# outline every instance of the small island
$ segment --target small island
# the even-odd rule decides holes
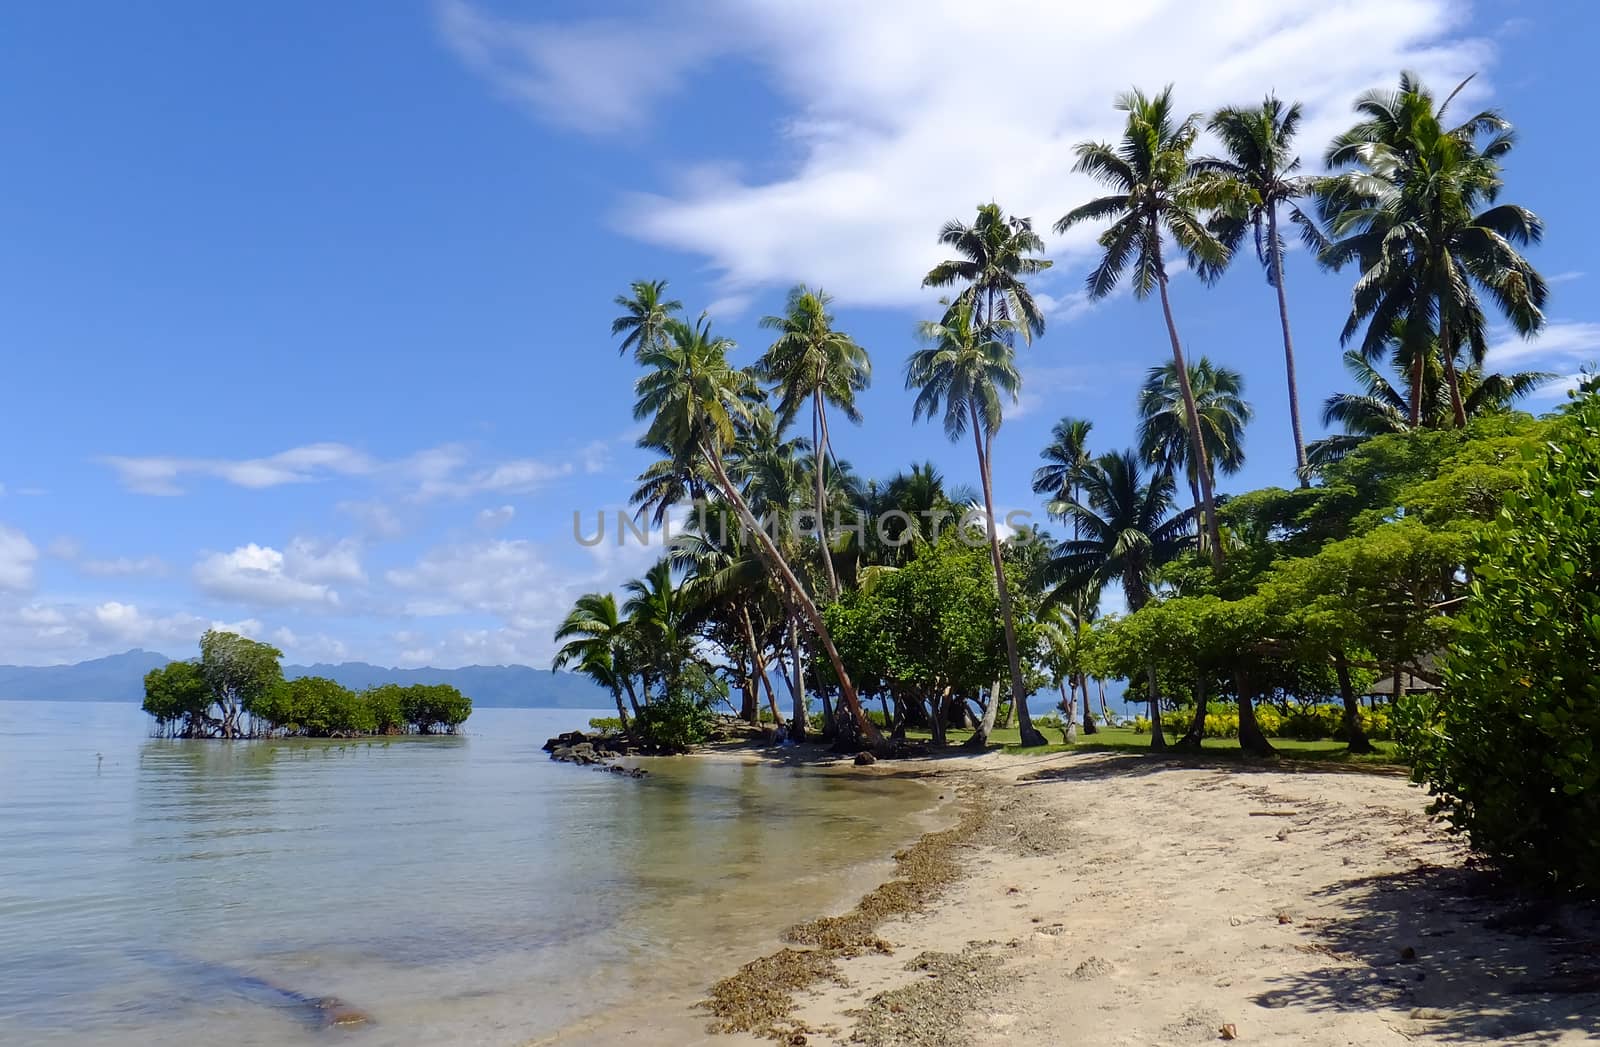
[[[230,632],[211,629],[201,637],[199,659],[173,662],[145,675],[143,710],[155,718],[155,735],[173,738],[255,739],[288,737],[337,738],[415,734],[454,734],[471,714],[472,702],[456,688],[446,684],[401,686],[387,683],[358,692],[316,675],[286,681],[281,668],[282,652],[273,646]]]

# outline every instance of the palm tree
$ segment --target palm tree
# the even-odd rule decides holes
[[[1041,238],[1032,229],[1031,219],[1007,216],[995,202],[980,206],[972,226],[953,219],[944,225],[938,241],[953,248],[960,257],[940,262],[924,277],[923,286],[940,288],[965,283],[954,302],[973,307],[973,322],[980,327],[998,321],[1010,321],[1027,342],[1044,333],[1045,320],[1022,278],[1050,268],[1051,260],[1035,257],[1045,249]]]
[[[1411,368],[1402,366],[1400,387],[1355,350],[1344,353],[1344,365],[1361,391],[1333,393],[1323,402],[1322,421],[1325,426],[1338,425],[1344,430],[1313,442],[1308,446],[1308,474],[1339,460],[1370,437],[1412,431],[1409,415]],[[1485,373],[1470,365],[1458,374],[1463,412],[1468,419],[1504,410],[1560,376],[1547,372]],[[1424,428],[1444,428],[1453,422],[1453,410],[1442,369],[1436,365],[1427,369],[1428,389],[1422,396]]]
[[[1466,414],[1456,361],[1464,344],[1471,364],[1482,367],[1487,349],[1487,321],[1479,293],[1483,291],[1522,336],[1534,335],[1544,325],[1545,281],[1516,248],[1542,239],[1543,222],[1526,207],[1497,203],[1503,184],[1499,162],[1515,141],[1509,122],[1493,111],[1480,112],[1453,128],[1444,123],[1449,104],[1465,82],[1440,105],[1413,73],[1404,73],[1397,92],[1372,91],[1361,96],[1354,106],[1363,119],[1333,141],[1325,160],[1330,169],[1348,169],[1318,183],[1319,208],[1330,237],[1320,257],[1335,270],[1355,260],[1361,270],[1341,339],[1346,345],[1367,325],[1359,349],[1370,362],[1379,358],[1397,321],[1405,320],[1412,374],[1408,415],[1411,427],[1422,425],[1428,358],[1436,353],[1444,370],[1455,425],[1465,425]]]
[[[636,717],[639,712],[639,701],[632,682],[633,674],[630,662],[631,629],[619,613],[615,598],[610,594],[590,593],[579,597],[555,634],[556,642],[567,641],[558,649],[552,665],[553,671],[575,663],[579,671],[612,692],[624,731],[630,730],[629,718],[622,701],[624,688]]]
[[[693,594],[685,587],[674,582],[671,558],[663,558],[655,563],[642,578],[631,579],[624,583],[623,590],[627,597],[622,609],[627,618],[632,640],[636,646],[647,695],[652,682],[659,684],[662,695],[674,692],[684,667],[695,658],[690,618],[695,608]]]
[[[1189,158],[1198,134],[1198,113],[1179,118],[1174,114],[1170,86],[1151,98],[1136,89],[1118,98],[1116,108],[1129,114],[1120,144],[1085,142],[1077,145],[1075,171],[1089,174],[1114,190],[1067,213],[1054,226],[1060,234],[1083,222],[1115,219],[1097,240],[1104,253],[1086,282],[1090,298],[1098,300],[1112,293],[1131,264],[1135,297],[1143,299],[1154,289],[1159,292],[1198,475],[1213,565],[1221,569],[1223,550],[1199,417],[1170,300],[1162,237],[1169,236],[1188,256],[1195,270],[1205,277],[1219,272],[1229,259],[1229,249],[1203,224],[1198,211],[1216,205],[1222,198],[1215,180],[1204,177]]]
[[[1284,278],[1283,240],[1278,227],[1280,210],[1287,209],[1289,219],[1316,238],[1314,223],[1295,203],[1310,192],[1315,179],[1296,175],[1301,162],[1291,146],[1302,116],[1299,103],[1287,105],[1269,93],[1260,106],[1252,108],[1225,107],[1214,114],[1207,126],[1220,138],[1226,157],[1202,160],[1196,167],[1211,177],[1222,181],[1224,190],[1231,194],[1231,206],[1217,211],[1209,226],[1231,255],[1236,250],[1247,229],[1253,230],[1256,253],[1276,294],[1283,337],[1290,417],[1298,472],[1304,472],[1306,461],[1293,347]]]
[[[1253,416],[1253,409],[1242,397],[1243,377],[1236,369],[1215,366],[1204,354],[1189,369],[1189,382],[1201,428],[1205,459],[1213,490],[1218,470],[1224,475],[1236,474],[1244,463],[1243,429]],[[1204,515],[1198,466],[1192,454],[1181,389],[1172,363],[1150,369],[1138,395],[1139,447],[1149,462],[1185,472],[1197,512]]]
[[[1047,463],[1034,471],[1032,488],[1035,493],[1048,496],[1052,502],[1075,502],[1087,472],[1093,467],[1093,459],[1088,450],[1088,438],[1094,424],[1090,421],[1067,416],[1058,421],[1052,430],[1051,440],[1039,454]],[[1082,600],[1075,600],[1066,606],[1066,612],[1073,616],[1072,636],[1076,637],[1085,620],[1080,612],[1088,605]],[[1084,684],[1083,729],[1085,734],[1092,734],[1098,731],[1089,703],[1086,680]],[[1072,520],[1072,537],[1074,541],[1081,539],[1081,522],[1075,515]]]
[[[884,750],[884,738],[866,715],[818,608],[766,531],[761,527],[724,465],[724,456],[735,441],[738,425],[750,417],[751,375],[729,364],[726,353],[733,347],[728,339],[713,335],[704,316],[693,325],[674,320],[668,323],[666,344],[646,354],[642,362],[647,372],[636,381],[635,419],[651,421],[640,445],[661,450],[686,463],[697,458],[711,469],[718,489],[756,540],[758,548],[802,612],[830,660],[844,700],[859,733],[875,749]]]
[[[1002,422],[1002,393],[1014,401],[1022,381],[1014,363],[1014,352],[1006,336],[1016,327],[1012,320],[996,320],[977,326],[973,302],[955,301],[941,321],[923,323],[920,330],[926,347],[912,354],[906,368],[906,387],[919,391],[914,404],[914,420],[933,417],[942,410],[945,433],[952,442],[960,439],[970,428],[979,467],[990,548],[1006,642],[1013,700],[1018,716],[1023,746],[1046,745],[1043,735],[1032,724],[1020,662],[1009,588],[1006,580],[992,494],[991,458],[994,438]],[[982,726],[973,743],[984,746],[999,698],[993,695]]]
[[[1146,480],[1140,454],[1130,450],[1099,456],[1083,478],[1083,497],[1050,504],[1050,514],[1082,524],[1083,537],[1064,540],[1057,548],[1047,573],[1057,584],[1046,600],[1052,604],[1072,601],[1113,582],[1121,586],[1130,612],[1146,606],[1154,591],[1159,571],[1193,543],[1194,510],[1176,511],[1176,484],[1169,469],[1157,466]],[[1152,748],[1165,748],[1155,674],[1152,664],[1148,679],[1152,726]]]
[[[613,336],[623,336],[619,346],[619,354],[632,350],[637,361],[648,352],[661,346],[667,323],[684,308],[680,300],[664,298],[667,280],[635,281],[630,285],[631,295],[618,295],[613,302],[625,312],[612,321],[611,330]]]
[[[831,403],[853,422],[860,423],[862,416],[856,405],[856,393],[869,385],[871,372],[869,354],[847,334],[834,328],[832,315],[827,311],[832,298],[822,291],[799,286],[790,291],[783,316],[765,316],[760,325],[780,333],[756,366],[757,376],[777,387],[779,417],[787,422],[809,401],[812,413],[812,447],[816,449],[817,467],[814,471],[816,525],[824,568],[831,595],[837,599],[839,588],[825,523],[824,476],[829,447],[826,408]]]

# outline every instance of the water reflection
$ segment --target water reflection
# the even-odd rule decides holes
[[[706,958],[861,890],[833,873],[837,862],[881,858],[900,843],[883,835],[929,801],[924,789],[898,781],[853,786],[813,774],[693,760],[663,761],[640,781],[551,763],[538,745],[585,714],[516,710],[480,710],[466,736],[362,741],[215,742],[148,739],[136,708],[0,702],[0,1023],[8,1043],[83,1044],[227,1041],[234,1045],[324,1043],[295,996],[340,996],[378,1019],[357,1034],[363,1044],[515,1043],[607,1007],[630,994],[703,984]]]

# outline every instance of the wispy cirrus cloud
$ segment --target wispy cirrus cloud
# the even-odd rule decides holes
[[[698,78],[756,75],[788,109],[762,150],[792,159],[775,176],[750,178],[735,157],[713,158],[619,202],[616,226],[625,234],[704,257],[722,277],[724,299],[800,280],[822,283],[845,305],[925,305],[918,279],[941,254],[934,235],[939,222],[994,198],[1043,227],[1096,191],[1085,177],[1071,173],[1075,142],[1115,135],[1119,124],[1111,99],[1134,83],[1153,90],[1175,81],[1180,105],[1197,110],[1250,102],[1271,89],[1305,104],[1301,141],[1308,158],[1349,121],[1350,102],[1362,89],[1394,83],[1398,69],[1413,68],[1440,85],[1483,70],[1492,57],[1489,42],[1462,37],[1463,7],[1448,0],[1237,0],[1222,18],[1208,5],[1169,0],[1094,6],[1001,0],[978,6],[958,0],[815,0],[809,3],[665,2],[626,24],[587,20],[529,22],[487,15],[466,0],[451,0],[440,7],[444,38],[468,63],[551,122],[592,121],[632,129]],[[1062,262],[1079,262],[1091,247],[1092,229],[1050,245]],[[640,42],[658,32],[693,42],[682,50],[670,42],[639,63]],[[969,61],[972,55],[1004,56],[998,81],[995,61]],[[556,54],[564,40],[578,41],[563,59]],[[1488,90],[1481,76],[1467,91]]]

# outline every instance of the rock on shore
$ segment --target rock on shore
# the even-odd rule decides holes
[[[623,734],[615,733],[571,731],[547,740],[542,747],[553,760],[600,767],[612,773],[637,778],[645,777],[647,772],[639,768],[630,768],[609,764],[609,760],[639,751]]]

